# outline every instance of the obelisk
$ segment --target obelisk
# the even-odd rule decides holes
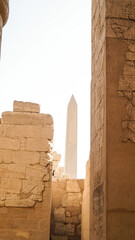
[[[72,96],[68,105],[67,114],[67,124],[66,137],[66,141],[65,158],[65,174],[68,174],[70,178],[77,178],[77,104],[75,99],[73,95]]]
[[[8,18],[9,12],[9,0],[0,0],[0,53],[1,51],[1,45],[2,31],[3,26],[6,24]]]

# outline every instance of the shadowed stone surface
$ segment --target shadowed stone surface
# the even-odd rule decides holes
[[[135,240],[135,207],[134,203],[135,195],[134,187],[135,183],[135,163],[134,159],[135,153],[135,132],[134,128],[135,114],[134,104],[135,104],[134,96],[135,88],[135,64],[134,66],[135,57],[135,1],[123,0],[124,1],[116,0],[93,0],[92,13],[92,71],[91,94],[91,143],[90,166],[90,239],[95,240],[114,240],[118,239],[123,240]]]
[[[70,179],[58,179],[52,182],[52,201],[51,222],[51,235],[54,236],[66,236],[68,240],[80,240],[81,238],[81,218],[82,200],[82,196],[84,188],[84,180]]]

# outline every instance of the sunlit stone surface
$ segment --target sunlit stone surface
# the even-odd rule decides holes
[[[66,142],[66,146],[65,163],[65,174],[68,174],[70,178],[77,178],[77,104],[75,99],[73,95],[72,96],[68,105],[67,116],[67,125]]]

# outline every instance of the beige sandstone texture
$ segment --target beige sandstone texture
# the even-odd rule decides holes
[[[52,239],[56,239],[63,240],[61,239],[74,240],[80,240],[81,238],[81,218],[82,198],[84,186],[84,180],[68,179],[58,179],[52,182],[52,203],[51,224],[51,231]],[[66,238],[63,237],[68,237]]]
[[[134,189],[135,181],[134,173],[135,171],[135,164],[134,160],[135,152],[135,131],[134,124],[135,118],[134,114],[135,102],[134,98],[135,86],[135,9],[135,0],[130,1],[126,0],[121,1],[115,0],[114,1],[108,0],[93,0],[92,15],[92,72],[91,95],[91,144],[90,167],[90,239],[95,240],[135,240],[135,203],[134,205],[135,193]]]
[[[86,179],[84,181],[84,190],[83,194],[82,209],[82,221],[81,236],[81,240],[89,240],[90,236],[89,225],[90,227],[90,160],[88,160],[86,166]]]
[[[35,103],[26,102],[18,101],[14,101],[13,107],[13,111],[16,112],[27,112],[36,113],[40,113],[40,105]]]
[[[52,117],[50,115],[37,113],[33,113],[38,105],[30,103],[21,103],[21,108],[20,106],[20,102],[14,102],[14,109],[18,112],[9,112],[3,113],[0,126],[0,240],[16,239],[17,240],[26,239],[33,240],[37,240],[49,239],[51,194],[52,162],[51,163],[52,157],[53,123]],[[22,112],[22,109],[26,110],[26,112]],[[21,109],[18,111],[19,106]]]
[[[53,179],[62,179],[60,178],[68,179],[69,177],[69,175],[64,174],[64,167],[59,166],[59,165],[61,158],[61,154],[57,154],[57,153],[55,150],[53,153],[53,172],[52,176],[53,174]]]
[[[2,31],[3,26],[6,24],[8,18],[9,10],[9,0],[0,0],[0,48],[1,50],[1,45]]]

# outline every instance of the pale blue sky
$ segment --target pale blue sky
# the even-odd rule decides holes
[[[41,105],[41,112],[46,113],[50,113],[54,119],[54,150],[62,154],[62,163],[64,165],[66,124],[66,113],[68,103],[72,94],[75,96],[78,106],[78,177],[85,177],[85,164],[89,157],[90,143],[90,81],[91,65],[90,60],[91,49],[90,45],[91,19],[91,0],[15,0],[10,0],[10,14],[8,22],[3,31],[3,37],[0,67],[1,90],[0,91],[0,112],[12,110],[12,101],[17,100],[36,102]]]

